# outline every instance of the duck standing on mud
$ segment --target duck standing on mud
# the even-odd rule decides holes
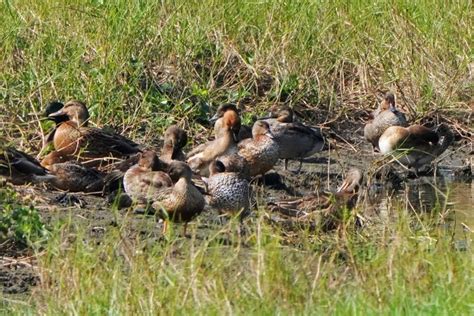
[[[320,130],[310,127],[298,122],[294,122],[293,117],[294,114],[292,109],[286,106],[282,106],[280,107],[272,107],[269,116],[263,118],[269,125],[274,140],[278,143],[280,151],[279,158],[285,160],[285,170],[287,170],[288,162],[289,159],[298,159],[300,162],[298,172],[301,170],[303,159],[323,150],[326,142]]]
[[[74,100],[66,103],[63,108],[47,116],[58,124],[54,132],[53,138],[53,142],[55,150],[52,155],[57,155],[67,159],[72,157],[75,158],[91,159],[95,158],[116,157],[123,158],[132,154],[137,154],[140,150],[137,144],[123,136],[114,133],[110,133],[98,128],[88,127],[89,113],[84,103]]]
[[[417,176],[420,168],[431,163],[434,159],[443,153],[453,141],[454,137],[447,125],[441,124],[435,131],[421,125],[412,125],[408,127],[394,126],[387,129],[381,136],[379,140],[379,147],[382,154],[389,154],[393,156],[396,161],[408,168],[413,168]]]
[[[395,104],[395,98],[394,93],[388,92],[385,96],[382,102],[379,106],[371,115],[373,118],[373,120],[367,123],[364,128],[364,135],[365,139],[369,141],[373,146],[374,150],[378,150],[379,140],[380,136],[384,133],[386,129],[392,126],[400,126],[404,127],[408,126],[406,118],[404,114],[396,109]]]

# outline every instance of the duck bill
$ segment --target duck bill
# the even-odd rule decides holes
[[[219,118],[219,115],[217,113],[209,119],[210,124],[211,123],[215,123]]]
[[[66,115],[62,109],[61,110],[51,113],[46,117],[51,118],[55,118],[59,117],[64,116]]]
[[[47,117],[47,119],[54,121],[57,123],[67,121],[68,119],[68,115],[62,110],[60,110],[49,114]]]

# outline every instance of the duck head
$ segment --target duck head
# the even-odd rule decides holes
[[[48,114],[48,118],[54,121],[66,118],[69,121],[75,122],[79,126],[87,126],[88,121],[89,117],[89,113],[87,108],[84,103],[76,100],[67,102],[62,108],[61,107],[58,111]]]
[[[209,166],[210,177],[211,176],[220,173],[222,173],[226,171],[226,168],[223,162],[218,159],[215,159]]]
[[[180,161],[173,161],[169,166],[168,173],[173,182],[176,183],[179,179],[183,178],[188,181],[190,182],[192,177],[192,171],[190,167],[185,163]]]
[[[269,124],[268,123],[264,121],[259,120],[255,122],[252,128],[252,132],[253,138],[258,138],[263,135],[273,138],[273,134],[271,133]]]
[[[381,110],[389,110],[393,112],[395,112],[397,111],[395,105],[395,97],[393,93],[391,92],[387,92],[385,95],[381,105]]]
[[[139,154],[138,166],[142,169],[145,170],[153,171],[164,170],[164,165],[162,161],[160,160],[155,152],[151,150],[147,150]]]
[[[53,121],[57,124],[68,120],[68,116],[64,114],[65,115],[59,115],[50,117],[50,115],[59,111],[63,108],[64,108],[64,104],[62,102],[58,101],[52,101],[47,104],[47,105],[45,109],[44,116]]]
[[[258,119],[261,120],[273,118],[282,123],[289,123],[293,122],[293,117],[294,113],[292,109],[290,107],[286,106],[279,106],[275,105],[270,108],[268,115],[260,118]]]
[[[173,152],[171,159],[176,159],[176,154],[186,145],[187,141],[187,132],[175,125],[170,125],[165,132],[164,137],[164,146],[172,148],[172,152]]]
[[[338,189],[337,192],[349,193],[353,193],[357,192],[359,188],[362,183],[363,176],[362,171],[356,168],[351,168],[348,172],[346,176],[346,177],[341,185]]]
[[[228,111],[233,111],[239,114],[239,112],[235,104],[233,103],[227,103],[219,106],[215,114],[210,120],[211,123],[213,123],[217,121],[218,119],[223,117],[225,112]]]
[[[238,135],[240,130],[241,124],[240,118],[237,112],[233,110],[226,110],[222,118],[223,124],[223,128],[229,131],[231,131],[232,135],[233,138],[235,142],[238,142]]]

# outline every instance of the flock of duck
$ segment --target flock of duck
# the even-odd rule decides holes
[[[251,212],[252,197],[251,182],[253,178],[263,175],[273,168],[279,159],[284,159],[287,170],[288,160],[300,160],[298,171],[302,168],[303,159],[327,148],[328,144],[321,130],[295,121],[290,107],[276,106],[271,108],[268,116],[258,119],[251,128],[241,124],[239,112],[234,104],[225,104],[220,106],[213,118],[215,139],[199,145],[186,154],[182,151],[187,143],[187,132],[175,125],[170,126],[165,132],[163,146],[160,152],[144,147],[121,135],[102,129],[89,126],[89,113],[85,104],[79,101],[70,101],[64,104],[57,102],[50,103],[46,110],[46,117],[55,122],[55,128],[45,139],[45,144],[51,144],[54,149],[39,161],[27,154],[3,143],[0,154],[0,176],[15,185],[44,182],[50,187],[71,192],[102,192],[122,189],[136,204],[151,206],[165,221],[164,230],[168,221],[188,223],[205,209],[209,208],[243,217]],[[453,140],[453,136],[448,127],[442,124],[433,130],[420,125],[409,125],[403,113],[397,110],[394,95],[388,92],[378,107],[372,114],[372,120],[364,126],[364,136],[381,154],[390,154],[393,160],[416,171],[429,164],[446,149]],[[364,174],[358,169],[350,169],[343,183],[335,193],[319,192],[298,198],[291,198],[269,203],[269,208],[291,216],[308,216],[321,209],[329,220],[337,215],[336,209],[352,207]],[[323,224],[329,227],[334,221],[328,220]]]

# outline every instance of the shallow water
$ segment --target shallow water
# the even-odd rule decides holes
[[[448,236],[453,240],[454,246],[460,250],[466,250],[471,247],[474,234],[474,182],[461,182],[448,177],[423,177],[421,178],[408,180],[401,184],[401,188],[391,192],[387,190],[380,193],[375,196],[371,196],[368,204],[377,215],[382,218],[388,219],[392,216],[391,212],[398,209],[397,206],[410,211],[421,219],[421,221],[435,220]]]

